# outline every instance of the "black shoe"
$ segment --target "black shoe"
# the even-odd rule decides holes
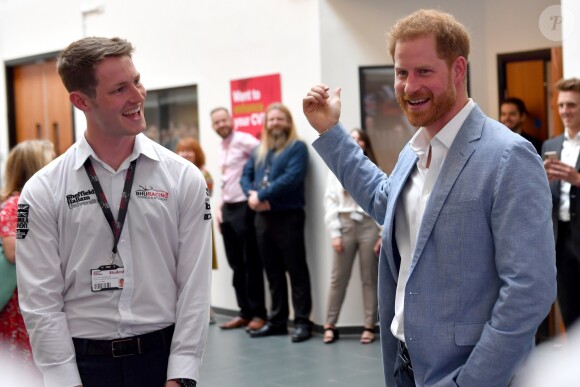
[[[268,323],[259,329],[250,331],[249,332],[250,337],[254,338],[265,337],[275,335],[286,335],[288,332],[286,327],[282,326],[274,326]]]
[[[307,340],[311,338],[312,335],[310,326],[304,326],[301,325],[297,326],[292,336],[292,342],[302,342]]]

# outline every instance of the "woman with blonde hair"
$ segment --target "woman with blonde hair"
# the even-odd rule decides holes
[[[16,231],[17,221],[17,206],[21,191],[27,181],[54,158],[54,148],[51,142],[47,140],[28,140],[17,144],[10,152],[7,159],[3,186],[0,192],[0,236],[5,256],[0,259],[5,259],[13,265],[15,261]],[[32,363],[32,353],[28,336],[18,304],[18,293],[15,288],[12,296],[0,312],[0,340],[12,356],[24,359]],[[6,267],[6,262],[1,263]],[[15,273],[11,274],[15,278]]]

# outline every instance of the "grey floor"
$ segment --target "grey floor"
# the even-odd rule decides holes
[[[338,341],[329,345],[322,343],[322,334],[316,334],[308,341],[300,343],[292,343],[289,336],[275,336],[263,338],[250,338],[244,329],[225,331],[219,328],[219,323],[229,320],[229,316],[217,315],[217,324],[210,325],[206,352],[201,370],[199,387],[282,387],[295,386],[304,387],[347,386],[384,386],[379,340],[367,345],[359,344],[359,334],[341,335]]]

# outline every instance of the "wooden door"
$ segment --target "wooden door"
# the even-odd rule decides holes
[[[34,139],[45,138],[45,129],[43,126],[45,121],[44,94],[42,83],[42,68],[36,64],[26,64],[18,67],[14,69],[14,94],[16,129],[16,144],[27,139]]]
[[[540,60],[511,62],[506,64],[506,89],[507,97],[516,97],[523,100],[528,111],[527,118],[522,128],[526,133],[543,141],[548,137],[547,104],[547,99],[545,83],[545,66],[544,61]]]
[[[52,59],[29,64],[19,65],[13,69],[15,121],[16,134],[15,143],[30,139],[47,139],[54,143],[56,154],[61,154],[74,143],[74,132],[72,114],[72,107],[69,101],[68,94],[61,81],[56,70],[56,60]]]
[[[555,90],[554,85],[557,81],[563,78],[563,70],[562,47],[553,47],[551,50],[551,57],[552,59],[550,68],[550,72],[552,83],[549,87],[548,90],[550,97],[550,105],[553,113],[552,118],[552,124],[550,129],[549,137],[556,137],[564,132],[563,124],[558,112],[558,92]]]
[[[69,94],[63,84],[56,70],[56,61],[50,61],[43,64],[43,72],[45,88],[45,104],[47,112],[46,116],[47,120],[45,123],[47,130],[46,137],[54,143],[56,154],[60,154],[67,150],[74,142],[73,133],[74,135],[73,124],[72,106],[69,100]]]

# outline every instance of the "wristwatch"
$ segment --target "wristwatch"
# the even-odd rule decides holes
[[[179,378],[175,379],[171,379],[171,381],[174,381],[178,383],[180,387],[195,387],[197,386],[197,382],[195,380],[191,379],[182,378]]]

